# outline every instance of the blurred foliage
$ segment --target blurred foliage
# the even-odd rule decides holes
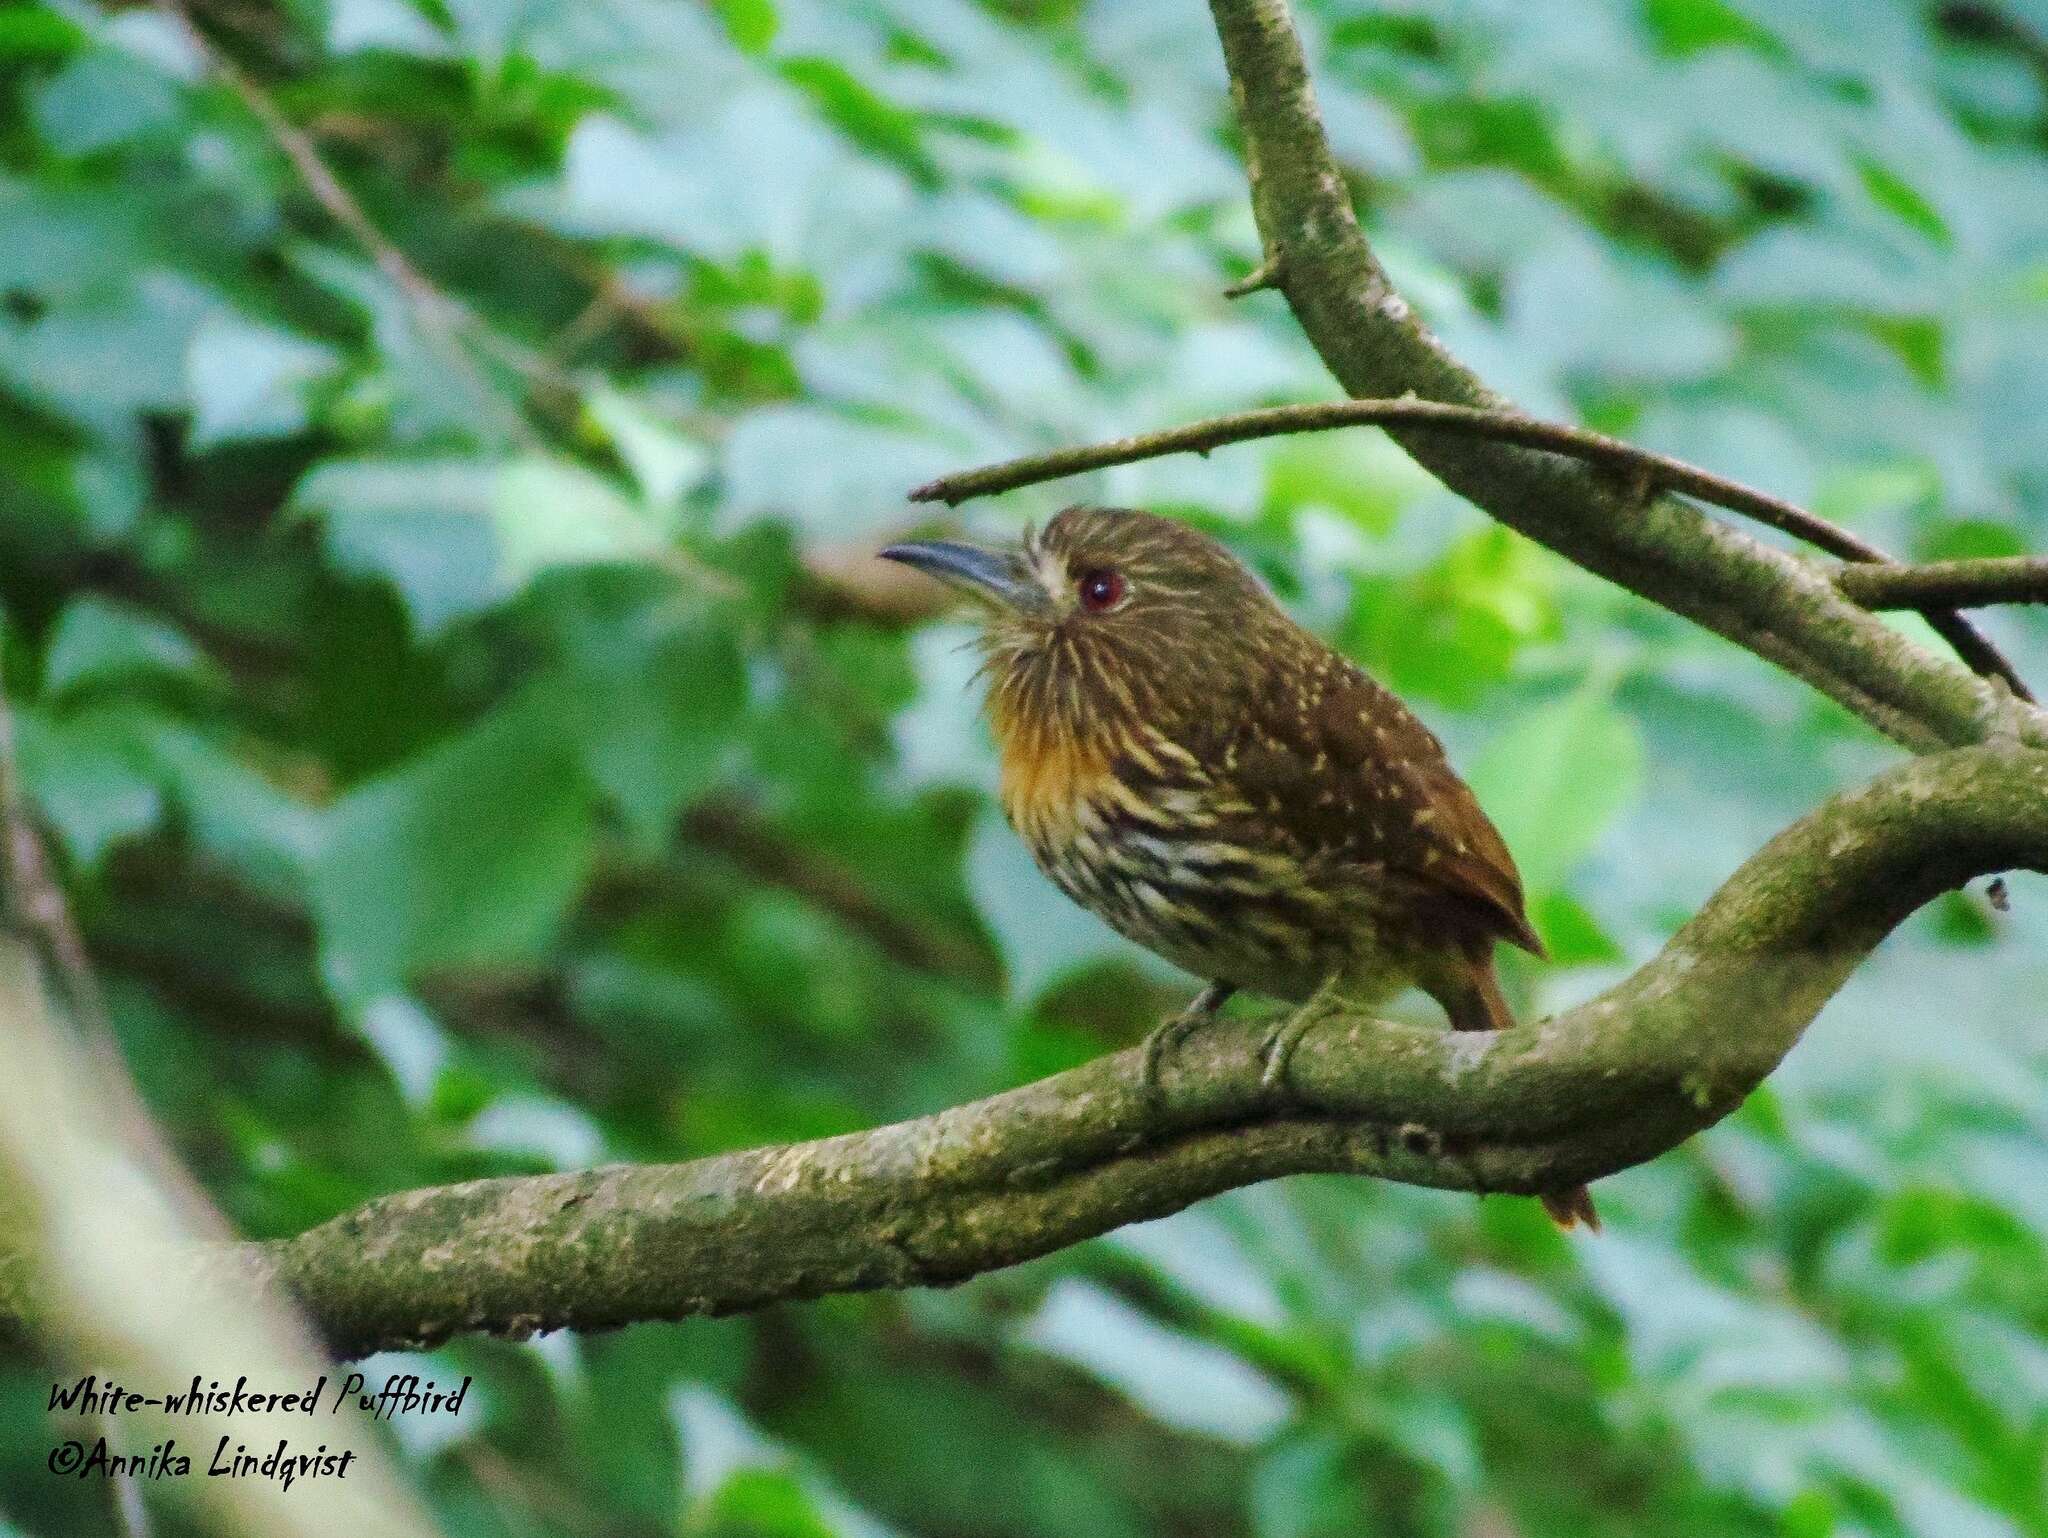
[[[0,8],[0,599],[21,756],[149,1098],[211,1192],[247,1232],[290,1233],[380,1192],[480,1174],[697,1154],[936,1110],[1126,1043],[1186,991],[1051,893],[997,819],[957,627],[895,628],[820,563],[914,525],[902,491],[934,471],[1331,389],[1276,297],[1220,298],[1256,254],[1213,35],[1194,0],[206,0],[199,28],[323,159],[391,248],[367,252],[165,11],[64,1]],[[972,1286],[518,1346],[459,1342],[435,1366],[478,1374],[478,1411],[399,1448],[452,1534],[1312,1538],[1656,1533],[1941,1538],[2048,1534],[2048,889],[2019,879],[2010,915],[1962,893],[1917,918],[1834,1004],[1768,1091],[1689,1148],[1602,1184],[1608,1236],[1567,1245],[1528,1204],[1312,1179],[1249,1191]],[[1304,19],[1330,130],[1388,266],[1448,343],[1531,410],[1579,419],[1803,499],[1900,551],[1934,557],[2048,546],[2048,15],[2035,0],[1408,0],[1309,6]],[[968,510],[993,530],[1082,495],[1173,509],[1231,540],[1302,614],[1413,698],[1469,768],[1521,856],[1558,964],[1510,979],[1530,1010],[1583,998],[1644,956],[1758,841],[1887,751],[1777,674],[1491,527],[1363,433],[1239,447]],[[0,1391],[0,1531],[103,1532],[104,1491],[44,1474],[46,1383],[17,1361]],[[2048,626],[2000,613],[1992,629],[2048,679]]]

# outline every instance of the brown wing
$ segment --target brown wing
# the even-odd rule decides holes
[[[1427,768],[1411,762],[1403,772],[1409,776],[1417,802],[1433,811],[1428,826],[1436,837],[1423,853],[1425,868],[1420,874],[1482,910],[1491,931],[1540,957],[1546,952],[1527,916],[1520,877],[1506,844],[1467,786],[1442,758],[1439,746],[1437,763]]]
[[[1255,817],[1271,820],[1306,854],[1382,866],[1388,879],[1412,886],[1419,900],[1447,903],[1447,918],[1543,955],[1541,943],[1526,915],[1520,878],[1504,841],[1445,757],[1441,743],[1399,700],[1346,659],[1315,642],[1317,654],[1275,671],[1243,717],[1254,725],[1236,737],[1226,754],[1229,777]]]

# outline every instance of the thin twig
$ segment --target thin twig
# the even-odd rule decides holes
[[[384,276],[406,299],[421,327],[511,437],[524,448],[537,451],[542,445],[523,415],[506,407],[464,344],[464,333],[472,346],[532,386],[535,404],[570,429],[580,425],[578,404],[584,387],[543,350],[500,332],[475,311],[434,284],[378,228],[330,168],[308,136],[286,117],[273,98],[208,40],[187,14],[182,0],[154,0],[158,8],[182,29],[213,71],[233,90],[291,163],[315,200],[359,244]],[[677,545],[662,550],[658,563],[713,593],[730,597],[738,585]]]
[[[1835,573],[1835,584],[1854,601],[1870,609],[1924,609],[1932,605],[1967,607],[2002,604],[2048,604],[2048,557],[2011,557],[1949,560],[1906,565],[1848,564]]]
[[[591,290],[591,301],[547,343],[546,356],[559,367],[616,322],[624,321],[638,340],[657,347],[666,356],[688,361],[694,350],[693,341],[665,310],[662,300],[643,294],[604,262],[590,258],[576,243],[540,226],[525,226],[527,232],[543,240],[565,271]]]
[[[72,1020],[96,1053],[120,1058],[110,1015],[82,939],[53,870],[22,786],[13,714],[6,695],[4,670],[0,670],[0,829],[5,839],[5,886],[0,903],[10,921],[55,965]]]
[[[268,92],[221,51],[193,21],[183,0],[155,0],[157,9],[179,28],[213,73],[236,95],[292,166],[314,201],[350,236],[405,299],[421,329],[510,436],[530,447],[535,443],[531,428],[517,411],[507,408],[465,347],[461,333],[467,328],[478,344],[530,378],[538,354],[496,334],[468,308],[432,283],[376,225],[326,162],[310,138],[288,118]],[[542,381],[558,388],[557,378]]]
[[[0,936],[0,1018],[6,1029],[5,1071],[0,1073],[0,1190],[7,1198],[0,1275],[9,1303],[0,1334],[66,1376],[96,1374],[102,1384],[174,1387],[216,1377],[245,1377],[250,1386],[309,1386],[327,1366],[303,1320],[286,1307],[261,1267],[234,1266],[225,1228],[218,1220],[193,1225],[179,1209],[185,1190],[163,1185],[147,1156],[132,1156],[117,1134],[121,1110],[104,1096],[105,1085],[50,1015],[40,962],[18,938]],[[332,1401],[321,1406],[320,1441],[340,1458],[330,1474],[291,1484],[275,1478],[181,1478],[179,1529],[282,1538],[424,1538],[433,1531],[367,1417]],[[232,1417],[194,1401],[180,1410],[119,1411],[132,1448],[169,1436],[204,1450],[241,1437],[256,1446],[305,1425],[304,1417],[237,1406]],[[102,1523],[105,1530],[146,1531],[131,1509]],[[125,1500],[131,1480],[110,1478],[116,1500]],[[183,1459],[164,1472],[182,1473]]]
[[[858,874],[814,849],[795,844],[743,803],[714,796],[691,807],[682,819],[682,833],[697,848],[721,855],[753,879],[803,897],[873,943],[886,956],[902,965],[933,976],[990,982],[991,958],[969,942],[940,928],[911,919],[880,898]]]
[[[1414,398],[1362,399],[1277,407],[1225,415],[1171,429],[1023,458],[934,480],[910,492],[911,501],[958,502],[1107,467],[1187,452],[1204,454],[1227,444],[1272,436],[1361,425],[1433,428],[1524,446],[1607,467],[1628,475],[1644,499],[1659,491],[1678,492],[1745,515],[1847,561],[1891,565],[1891,558],[1880,548],[1786,500],[1685,462],[1593,431],[1515,413]],[[1970,622],[1950,610],[1934,606],[1920,611],[1976,672],[2005,679],[2022,698],[2033,699],[2013,666]]]
[[[1792,503],[1681,461],[1596,432],[1515,413],[1411,398],[1388,400],[1357,399],[1250,410],[1149,433],[1017,459],[933,480],[909,493],[911,501],[958,502],[1093,470],[1185,452],[1204,454],[1220,446],[1266,437],[1360,425],[1440,427],[1473,436],[1509,442],[1648,475],[1656,488],[1675,489],[1745,514],[1853,560],[1885,560],[1883,553]]]
[[[40,961],[55,974],[67,1014],[131,1150],[150,1165],[165,1188],[180,1197],[189,1223],[212,1236],[221,1233],[220,1221],[174,1153],[147,1108],[126,1061],[104,995],[79,928],[52,865],[21,781],[14,716],[7,695],[4,668],[0,668],[0,843],[4,843],[4,864],[0,864],[0,920],[17,932]]]

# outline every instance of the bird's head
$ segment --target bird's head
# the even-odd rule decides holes
[[[1010,724],[1073,738],[1091,736],[1101,728],[1143,721],[1169,727],[1182,712],[1208,710],[1281,638],[1298,633],[1252,574],[1216,540],[1174,520],[1141,511],[1075,506],[1060,512],[1043,530],[1002,548],[940,540],[893,545],[879,554],[927,572],[976,600],[981,614],[992,710],[1000,730]]]

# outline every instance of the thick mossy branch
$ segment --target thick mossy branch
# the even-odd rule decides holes
[[[1290,1093],[1278,1104],[1259,1089],[1258,1022],[1223,1021],[1198,1033],[1167,1063],[1163,1110],[1138,1093],[1135,1051],[1118,1054],[989,1099],[873,1131],[677,1164],[491,1180],[389,1196],[289,1240],[239,1246],[240,1267],[284,1284],[338,1351],[357,1354],[476,1331],[507,1335],[727,1312],[828,1293],[950,1282],[1022,1261],[1237,1186],[1295,1172],[1355,1172],[1459,1190],[1533,1193],[1605,1175],[1658,1155],[1732,1110],[1770,1072],[1857,963],[1913,907],[1977,874],[2017,867],[2048,870],[2048,754],[2007,741],[1915,759],[1806,817],[1753,856],[1648,965],[1598,1000],[1497,1037],[1456,1035],[1325,1009],[1292,1059]]]
[[[1392,433],[1416,460],[1449,487],[1503,523],[1574,561],[1776,662],[1904,744],[1922,749],[1979,740],[1992,687],[1912,642],[1845,597],[1814,563],[1797,559],[1670,497],[1641,498],[1611,475],[1540,451],[1424,428],[1396,428]],[[1324,134],[1302,50],[1285,0],[1210,0],[1243,133],[1255,217],[1275,279],[1312,344],[1349,395],[1390,400],[1406,395],[1492,410],[1513,408],[1443,347],[1391,285],[1360,231],[1347,187]]]

